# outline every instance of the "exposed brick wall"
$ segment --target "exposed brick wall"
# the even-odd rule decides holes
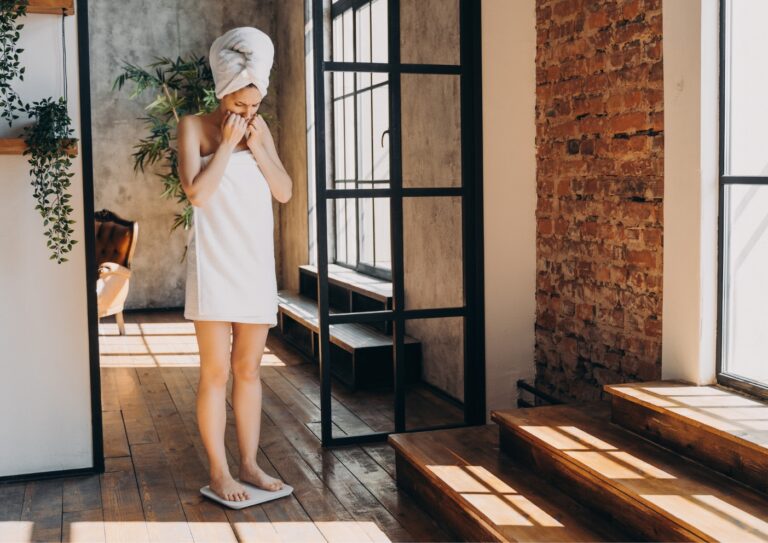
[[[536,106],[537,150],[537,245],[536,386],[564,400],[600,399],[602,384],[659,378],[661,365],[663,144],[663,105],[661,0],[537,0]]]

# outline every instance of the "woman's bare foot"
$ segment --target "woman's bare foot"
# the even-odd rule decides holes
[[[223,499],[230,501],[240,501],[251,498],[250,497],[245,487],[237,481],[229,474],[222,475],[224,476],[211,477],[210,487],[213,492]]]
[[[262,489],[269,491],[276,491],[283,487],[284,482],[268,475],[256,464],[249,466],[241,465],[239,472],[239,479]]]

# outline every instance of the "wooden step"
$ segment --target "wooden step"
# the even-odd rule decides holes
[[[342,312],[356,312],[389,310],[393,309],[392,282],[381,278],[330,262],[328,266],[328,303],[330,308]],[[318,298],[318,267],[311,265],[300,265],[299,270],[299,294],[311,299],[317,304]],[[391,336],[393,330],[391,321],[385,320],[368,324]]]
[[[410,493],[438,520],[444,523],[461,539],[473,541],[631,541],[627,534],[616,529],[608,518],[595,514],[542,481],[534,474],[499,455],[498,432],[494,425],[481,426],[390,435],[388,439],[396,452],[396,476],[398,486]]]
[[[331,341],[345,350],[350,351],[369,348],[391,347],[393,343],[393,337],[382,333],[372,327],[356,323],[330,324]],[[317,304],[312,300],[293,292],[281,290],[278,294],[278,309],[300,322],[315,332],[319,332],[319,320],[317,314]],[[404,340],[405,344],[419,344],[419,340],[406,334]]]
[[[394,338],[371,326],[359,323],[344,323],[329,325],[331,349],[331,373],[351,388],[388,386],[392,385],[394,374],[392,363],[392,356],[394,345]],[[280,290],[278,294],[279,329],[285,339],[289,341],[311,358],[315,360],[319,359],[318,347],[319,325],[317,306],[315,301],[292,291]],[[420,340],[405,334],[405,373],[407,382],[420,381],[422,356]],[[296,333],[297,324],[301,334]]]
[[[329,285],[335,285],[359,294],[391,305],[392,297],[392,282],[365,274],[337,264],[328,264],[328,277]],[[318,273],[317,267],[313,265],[299,265],[300,278],[304,275],[316,281]]]
[[[492,412],[492,420],[499,424],[501,449],[513,458],[532,467],[543,476],[558,482],[559,487],[595,509],[610,514],[630,529],[653,541],[768,541],[768,501],[764,495],[738,482],[644,439],[610,422],[610,407],[608,401],[590,404],[574,404]]]
[[[660,381],[604,386],[611,398],[613,422],[743,482],[768,494],[768,403],[756,399],[719,386],[697,386],[680,381]]]

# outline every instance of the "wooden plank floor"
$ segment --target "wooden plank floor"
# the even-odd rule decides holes
[[[387,443],[322,449],[318,437],[320,416],[317,368],[277,339],[270,337],[263,362],[263,415],[259,463],[269,473],[280,477],[295,488],[293,496],[241,510],[231,510],[203,497],[198,489],[208,483],[208,464],[197,426],[195,406],[199,364],[193,325],[177,312],[126,314],[127,336],[118,336],[116,326],[105,318],[100,329],[102,393],[106,472],[98,476],[65,478],[0,485],[0,541],[154,541],[193,542],[262,541],[446,541],[452,539],[407,495],[397,490],[394,478],[394,452]],[[340,432],[370,431],[387,418],[375,400],[358,405],[339,391],[333,403]],[[226,449],[231,470],[237,476],[238,456],[229,380],[227,403]],[[434,411],[441,400],[424,391],[415,391],[412,401]]]

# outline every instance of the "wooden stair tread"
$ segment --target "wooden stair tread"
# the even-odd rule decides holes
[[[357,323],[343,323],[329,325],[331,341],[349,351],[358,349],[388,347],[392,347],[394,340],[393,336],[387,335],[372,327]],[[319,334],[319,320],[317,314],[317,305],[315,301],[307,297],[291,291],[280,290],[278,294],[279,309]],[[406,335],[403,341],[407,344],[418,343],[418,339],[411,336]],[[330,313],[338,313],[331,309]]]
[[[726,540],[733,541],[768,540],[768,501],[764,495],[718,473],[686,459],[610,423],[610,409],[607,402],[549,406],[511,411],[493,411],[491,418],[505,431],[566,467],[568,476],[579,477],[583,484],[609,492],[617,504],[664,523],[690,540],[699,541]]]
[[[768,456],[768,403],[735,392],[718,386],[706,385],[698,386],[680,381],[655,381],[604,386],[605,391],[658,413],[666,414],[698,428],[704,429],[725,439],[739,443]]]
[[[550,486],[528,470],[516,465],[507,458],[499,455],[498,432],[495,425],[480,426],[389,435],[388,440],[398,454],[419,472],[437,492],[440,500],[449,500],[451,505],[462,509],[462,522],[476,524],[480,534],[470,538],[493,539],[500,541],[626,541],[630,539],[625,532],[620,532],[606,520]],[[441,512],[447,508],[441,504]]]
[[[329,283],[338,285],[363,295],[385,302],[392,298],[392,285],[391,281],[364,274],[337,264],[328,264],[328,275]],[[312,265],[300,265],[299,268],[315,276],[319,273],[316,266]]]

